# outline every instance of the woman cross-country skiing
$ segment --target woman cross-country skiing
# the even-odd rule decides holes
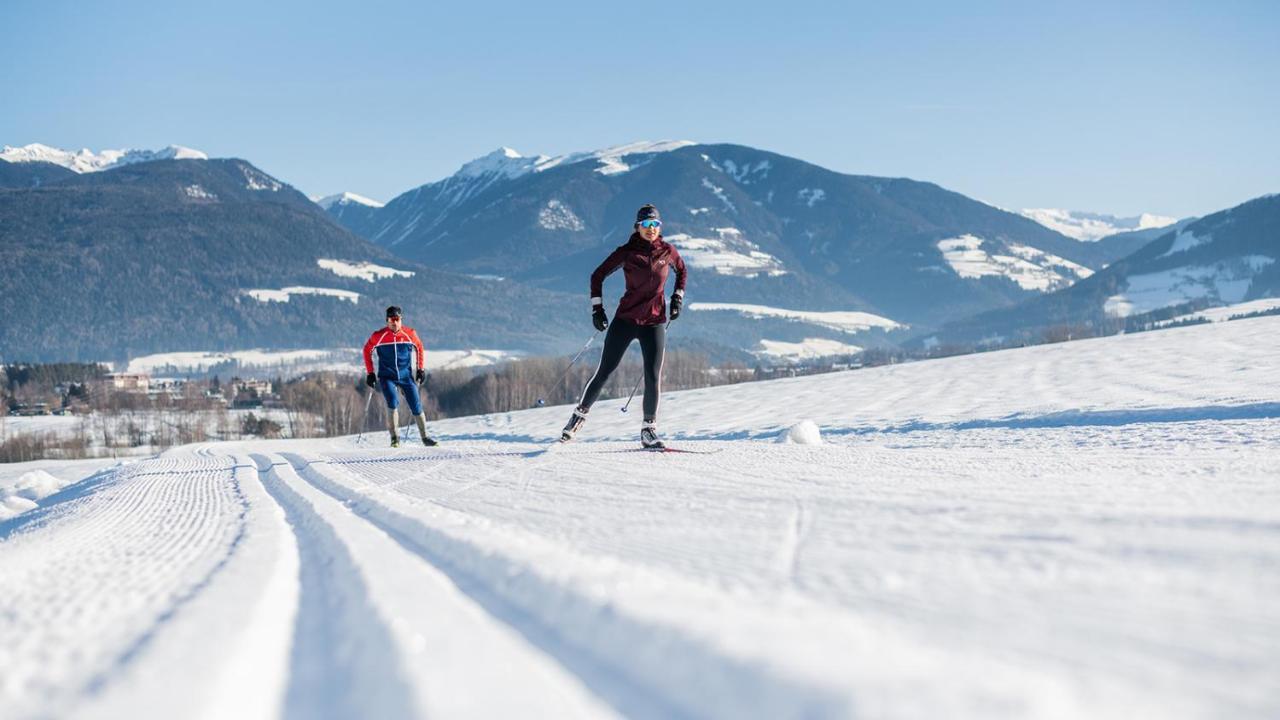
[[[665,447],[656,431],[656,413],[658,408],[667,319],[664,290],[670,268],[675,268],[676,280],[670,307],[670,321],[680,316],[686,280],[686,267],[676,248],[662,239],[660,215],[656,207],[647,204],[639,209],[632,234],[627,243],[615,249],[591,275],[590,286],[594,325],[598,331],[607,331],[601,361],[562,433],[561,442],[570,441],[580,429],[609,376],[615,370],[632,341],[639,340],[643,356],[644,373],[643,417],[641,442],[644,448],[661,449]],[[624,270],[625,290],[614,316],[614,322],[610,325],[603,307],[602,289],[604,279],[620,267]]]

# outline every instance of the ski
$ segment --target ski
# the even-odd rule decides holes
[[[671,453],[694,454],[702,454],[707,455],[722,452],[723,448],[711,450],[696,450],[670,447],[656,448],[633,448],[609,450],[584,450],[577,454],[600,453],[598,454],[639,452],[646,453]]]

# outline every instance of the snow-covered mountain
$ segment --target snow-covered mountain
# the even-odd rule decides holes
[[[575,443],[549,446],[570,411],[566,406],[429,422],[442,447],[423,449],[410,429],[400,450],[390,450],[385,430],[335,439],[202,442],[131,460],[69,460],[0,465],[0,519],[0,578],[4,642],[0,699],[6,718],[664,718],[845,720],[850,718],[1263,720],[1277,717],[1280,670],[1280,382],[1280,316],[663,395],[660,422],[676,453],[638,452],[636,413],[620,414],[621,398],[599,403]]]
[[[96,153],[88,149],[69,151],[37,143],[20,147],[6,146],[0,152],[0,159],[12,163],[48,163],[64,167],[78,173],[95,172],[137,163],[159,160],[184,159],[208,160],[208,155],[198,150],[174,145],[158,150],[125,149],[121,150],[106,150]]]
[[[628,156],[645,157],[696,144],[691,141],[669,140],[664,141],[642,141],[593,151],[572,153],[558,156],[539,155],[528,157],[511,148],[504,146],[493,152],[464,164],[455,175],[467,178],[501,177],[507,179],[516,179],[525,175],[542,172],[560,166],[586,162],[592,163],[594,172],[607,175],[630,171],[638,163],[623,161]]]
[[[921,181],[840,174],[803,161],[748,147],[668,141],[639,143],[557,157],[527,156],[506,147],[467,163],[450,177],[410,190],[373,211],[330,211],[345,226],[402,256],[460,272],[501,276],[569,292],[583,293],[587,275],[611,249],[625,241],[637,206],[650,201],[663,212],[664,235],[686,255],[693,272],[691,294],[701,301],[769,306],[783,311],[870,312],[901,324],[928,325],[1002,306],[1073,283],[1110,261],[1094,244],[1078,242],[1030,220]],[[775,342],[797,342],[805,338],[768,337]]]
[[[336,194],[311,199],[324,210],[332,210],[335,206],[356,205],[373,208],[381,208],[386,204],[348,191]]]
[[[345,226],[365,224],[385,204],[351,192],[344,192],[338,194],[312,199],[333,218]]]
[[[196,162],[175,159],[133,163],[104,172],[77,173],[46,163],[0,163],[5,168],[57,170],[40,184],[20,177],[0,192],[0,268],[0,356],[9,361],[113,360],[160,352],[351,347],[381,322],[381,308],[400,304],[434,347],[557,352],[587,321],[574,322],[559,310],[567,299],[542,289],[445,273],[396,256],[346,230],[301,193],[242,159],[218,159]],[[542,317],[537,326],[506,321],[517,309]],[[76,318],[55,333],[48,332],[48,316]],[[180,315],[182,332],[157,332]]]
[[[1040,208],[1042,209],[1022,209],[1020,214],[1062,234],[1086,242],[1096,241],[1108,236],[1131,231],[1161,228],[1174,224],[1178,219],[1169,217],[1146,213],[1131,217],[1119,217],[1106,214],[1058,209]]]
[[[984,314],[951,324],[939,335],[942,340],[968,341],[990,336],[1011,337],[1035,336],[1051,326],[1091,326],[1102,329],[1130,318],[1190,303],[1222,305],[1280,295],[1280,195],[1268,195],[1187,223],[1181,222],[1135,252],[1067,288],[1028,300],[1017,306]]]

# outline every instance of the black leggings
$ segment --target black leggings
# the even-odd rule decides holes
[[[638,325],[628,320],[615,318],[607,331],[600,364],[584,391],[578,407],[588,411],[596,400],[609,377],[621,361],[632,340],[639,340],[643,356],[644,378],[643,412],[645,421],[655,421],[659,401],[660,375],[665,349],[665,326],[661,324],[655,325]]]

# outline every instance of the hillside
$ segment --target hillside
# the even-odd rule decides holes
[[[559,311],[566,299],[542,290],[441,272],[398,258],[339,227],[302,194],[243,160],[182,159],[141,162],[89,173],[54,172],[50,181],[0,189],[0,260],[8,270],[0,277],[0,311],[8,320],[0,331],[0,355],[7,360],[107,360],[170,351],[354,347],[380,322],[387,304],[401,304],[430,346],[450,348],[490,348],[553,353],[578,336],[579,328]],[[59,167],[41,163],[0,165],[15,176]],[[521,320],[531,313],[544,318],[535,326]]]
[[[619,400],[597,404],[578,443],[548,446],[569,411],[561,407],[432,423],[443,447],[387,449],[385,437],[200,444],[124,466],[38,463],[0,469],[0,493],[23,513],[0,524],[0,609],[8,639],[0,697],[8,716],[427,717],[990,718],[1272,718],[1279,712],[1280,584],[1280,387],[1274,381],[1280,318],[1268,317],[839,373],[670,394],[662,405],[662,427],[684,454],[635,451],[638,419],[618,412]],[[819,425],[827,445],[779,444],[774,441],[803,419]]]
[[[1217,305],[1280,295],[1280,195],[1268,195],[1185,224],[1181,223],[1132,254],[1068,288],[1026,301],[1019,305],[950,324],[933,336],[942,341],[970,341],[992,336],[1037,338],[1048,327],[1059,325],[1108,327],[1129,318],[1194,302]]]

